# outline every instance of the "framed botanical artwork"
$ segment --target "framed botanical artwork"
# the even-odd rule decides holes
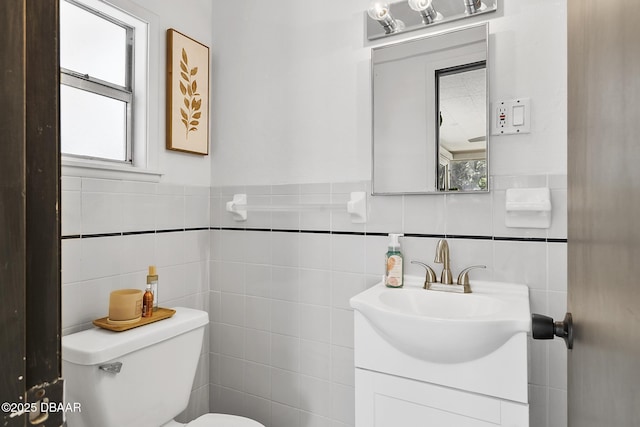
[[[204,155],[208,155],[209,143],[209,48],[193,39],[173,29],[167,29],[167,114],[166,118],[167,128],[167,149]]]

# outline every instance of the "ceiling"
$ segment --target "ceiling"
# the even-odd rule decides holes
[[[442,123],[440,129],[440,145],[453,154],[486,150],[486,68],[441,76],[439,84],[440,94],[440,109],[442,116]]]

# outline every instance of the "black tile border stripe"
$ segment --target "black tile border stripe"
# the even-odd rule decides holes
[[[157,232],[154,230],[149,230],[145,231],[134,231],[122,232],[122,234],[123,236],[136,235],[151,234],[155,234]]]
[[[439,238],[469,240],[483,240],[506,241],[532,242],[555,243],[567,243],[567,238],[546,238],[526,237],[504,236],[470,235],[427,234],[413,233],[405,233],[403,237],[432,238]],[[318,234],[339,235],[366,236],[383,237],[387,237],[388,233],[382,232],[346,231],[332,230],[282,229],[256,228],[222,227],[210,227],[210,230],[225,231],[273,232],[286,233]]]
[[[296,229],[271,229],[270,232],[283,233],[300,233],[300,230]],[[251,229],[246,229],[249,230]]]
[[[81,235],[81,238],[94,238],[107,237],[111,237],[122,236],[122,232],[118,233],[101,233],[95,234]]]
[[[196,227],[194,228],[187,228],[183,230],[185,231],[209,231],[210,229],[210,227]]]
[[[547,241],[549,243],[567,243],[568,239],[556,238],[548,238]]]
[[[494,240],[497,238],[493,236],[473,235],[445,235],[445,238],[450,239],[456,239],[477,240]]]
[[[61,240],[65,240],[80,239],[81,237],[81,235],[77,234],[79,235],[67,235],[61,236]]]
[[[328,234],[326,230],[300,230],[301,233],[310,234]]]
[[[207,231],[211,230],[211,227],[195,227],[193,228],[179,228],[173,229],[151,230],[127,231],[120,232],[102,233],[85,234],[65,235],[61,236],[61,240],[84,239],[89,238],[112,237],[131,236],[136,235],[159,234],[195,231]]]
[[[548,240],[547,238],[543,238],[523,237],[525,238],[519,237],[506,237],[496,236],[493,240],[500,241],[516,241],[537,242],[547,242]]]
[[[366,232],[366,236],[384,237],[388,237],[388,233],[378,232]],[[408,236],[406,233],[405,236]]]
[[[288,233],[317,234],[359,236],[386,237],[389,233],[381,232],[345,231],[294,229],[247,228],[237,227],[194,227],[192,228],[185,228],[154,230],[129,231],[123,232],[67,235],[61,236],[61,240],[68,240],[88,238],[111,237],[152,234],[157,234],[181,232],[214,230],[219,231],[265,232]],[[405,233],[404,237],[421,238],[428,238],[468,240],[485,240],[502,241],[525,242],[556,243],[567,243],[569,239],[563,238],[512,237],[506,236],[465,235],[431,234],[411,233]]]
[[[408,237],[427,238],[446,238],[446,235],[442,234],[430,234],[412,233],[405,233],[404,237]],[[386,237],[386,234],[382,234],[385,235]]]
[[[368,234],[365,232],[345,231],[330,231],[326,234],[338,235],[342,235],[359,236],[365,236]]]
[[[177,228],[179,229],[172,229],[156,230],[156,234],[166,233],[170,233],[181,232],[190,231],[190,229],[186,229],[186,228],[181,229]]]

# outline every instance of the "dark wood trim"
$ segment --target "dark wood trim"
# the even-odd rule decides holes
[[[59,0],[26,0],[26,190],[26,327],[27,331],[26,350],[26,373],[27,401],[38,404],[46,400],[56,403],[62,403],[61,356],[60,340],[61,330],[60,225],[60,190],[59,59]],[[45,426],[59,426],[63,423],[62,412],[57,411],[41,417]]]
[[[27,0],[26,100],[27,230],[27,329],[29,333],[27,341],[27,388],[32,387],[59,377],[60,369],[60,225],[58,209],[60,205],[60,188],[59,109],[51,107],[59,105],[59,79],[58,0]]]
[[[26,372],[24,359],[25,347],[26,217],[25,185],[25,64],[24,55],[25,5],[24,0],[1,0],[0,5],[0,39],[2,43],[0,50],[0,97],[2,101],[0,109],[0,132],[2,139],[0,146],[0,243],[0,300],[2,304],[0,308],[0,397],[1,402],[19,402],[24,398]],[[22,425],[20,420],[10,419],[9,414],[2,412],[0,416],[4,425]]]
[[[16,412],[12,415],[3,408],[0,418],[4,426],[44,425],[49,426],[62,426],[62,411],[33,417],[33,411],[21,411],[18,404],[34,403],[38,409],[45,398],[54,403],[62,402],[60,335],[60,224],[58,211],[60,203],[59,119],[58,0],[1,0],[0,5],[0,69],[2,74],[0,78],[0,133],[4,136],[0,148],[0,243],[0,358],[0,401],[17,404],[9,410]]]

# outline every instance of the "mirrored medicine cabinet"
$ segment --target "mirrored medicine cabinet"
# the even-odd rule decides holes
[[[478,25],[372,49],[372,191],[373,195],[394,194],[418,194],[484,192],[489,191],[488,182],[488,24]]]

